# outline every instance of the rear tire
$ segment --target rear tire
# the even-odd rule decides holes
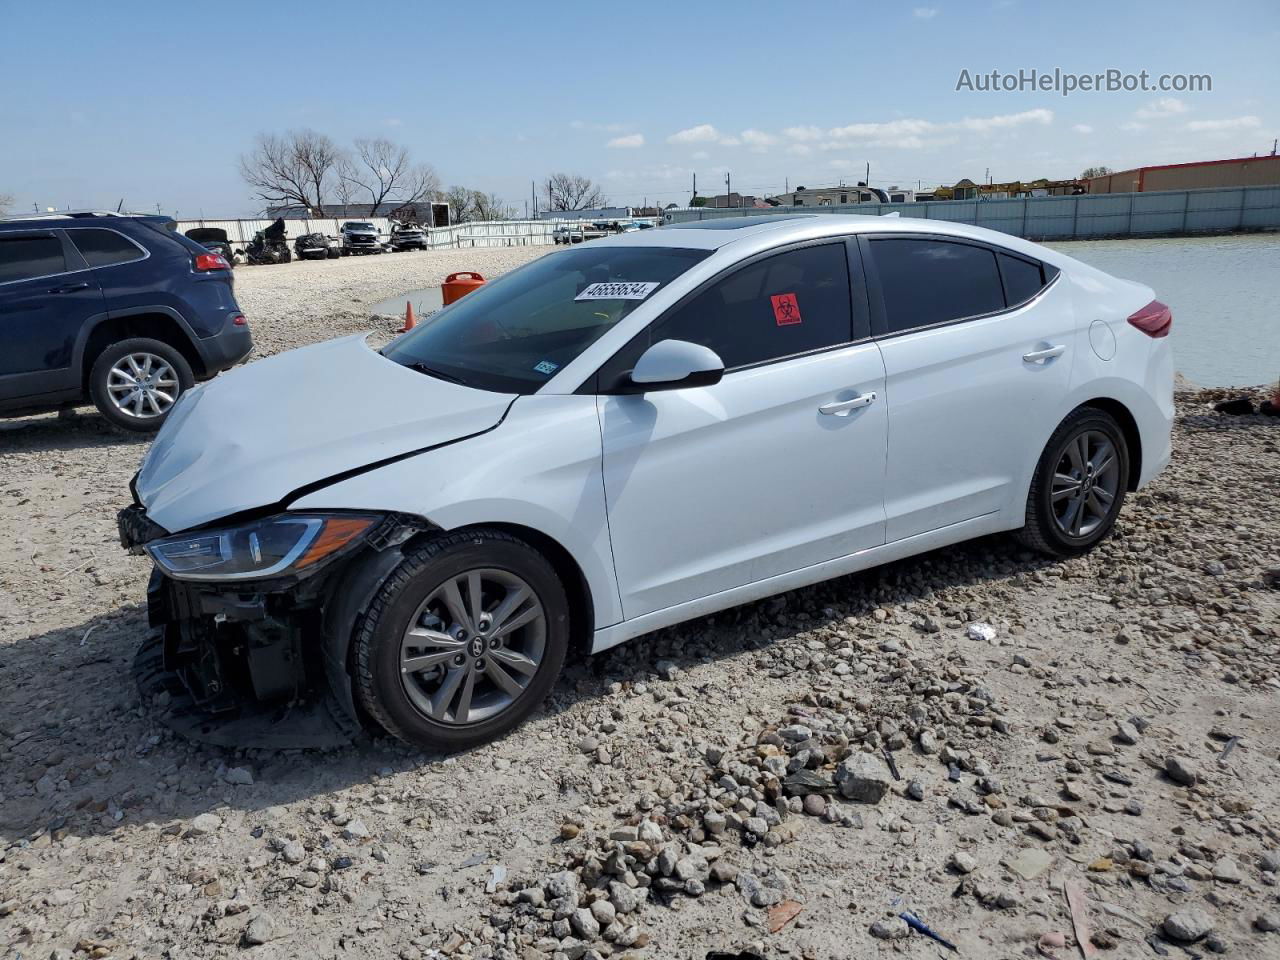
[[[501,531],[481,529],[433,538],[410,551],[380,587],[358,625],[353,642],[352,672],[357,703],[388,733],[405,742],[424,749],[450,752],[466,749],[500,737],[521,723],[546,697],[558,677],[568,649],[570,610],[562,583],[547,559],[527,544]]]
[[[115,426],[134,432],[151,432],[159,429],[181,394],[192,387],[194,379],[190,365],[178,350],[164,342],[149,338],[132,338],[110,344],[96,359],[90,371],[88,385],[90,397],[101,414]]]
[[[1055,430],[1038,462],[1028,493],[1025,526],[1015,534],[1021,543],[1034,550],[1056,557],[1069,557],[1088,551],[1109,534],[1122,507],[1129,480],[1130,457],[1124,433],[1111,415],[1094,407],[1082,407],[1072,412]]]

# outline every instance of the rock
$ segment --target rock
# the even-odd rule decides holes
[[[985,642],[990,642],[996,639],[996,630],[992,625],[982,622],[975,622],[968,625],[966,629],[966,634],[970,640]]]
[[[615,921],[617,911],[613,904],[608,900],[596,900],[591,904],[590,909],[592,915],[602,929]]]
[[[1169,914],[1162,923],[1161,928],[1164,934],[1171,939],[1181,943],[1194,943],[1205,937],[1213,928],[1214,920],[1203,910],[1193,908]]]
[[[571,927],[578,936],[585,940],[595,940],[600,934],[601,926],[589,909],[579,908],[572,913],[569,919]]]
[[[211,813],[205,813],[197,816],[192,820],[187,831],[187,836],[200,837],[209,835],[218,831],[222,825],[222,820],[217,816]]]
[[[608,884],[609,900],[617,914],[627,914],[635,912],[642,904],[647,894],[647,890],[643,888],[632,888],[621,882],[613,881]]]
[[[842,796],[848,799],[864,803],[878,803],[890,789],[891,781],[887,770],[881,761],[869,754],[858,752],[840,762],[835,773],[835,782]]]
[[[1238,864],[1232,858],[1222,858],[1215,863],[1212,868],[1212,878],[1223,883],[1236,884],[1243,880],[1243,874]]]
[[[803,804],[802,808],[805,814],[812,816],[818,817],[822,816],[826,809],[827,804],[825,798],[819,794],[808,794],[803,799]]]
[[[1051,854],[1040,848],[1030,847],[1021,850],[1005,863],[1008,868],[1024,880],[1029,881],[1034,879],[1044,872],[1052,862]]]
[[[1196,769],[1189,760],[1176,756],[1170,756],[1165,759],[1164,768],[1169,778],[1180,785],[1191,786],[1197,782],[1198,776]]]
[[[273,917],[268,913],[263,912],[257,914],[250,919],[244,930],[243,938],[245,945],[262,945],[277,937],[276,923]]]
[[[223,778],[228,784],[237,785],[252,785],[255,781],[252,773],[248,768],[242,767],[234,767],[226,770],[223,774]]]
[[[367,827],[362,820],[357,818],[349,821],[344,828],[341,835],[348,841],[357,841],[370,838],[370,833]]]
[[[978,868],[976,859],[966,852],[961,851],[957,851],[950,857],[950,865],[958,872],[962,874],[969,874]]]
[[[898,917],[880,919],[872,924],[869,931],[872,936],[884,940],[899,940],[910,936],[911,931],[906,921]]]
[[[836,791],[836,785],[827,777],[813,770],[801,769],[787,776],[783,784],[785,792],[789,795],[802,797],[814,794],[830,795]]]
[[[1269,851],[1261,854],[1258,860],[1258,866],[1262,871],[1275,873],[1280,872],[1280,852]]]
[[[294,864],[301,863],[306,857],[306,852],[304,846],[298,841],[291,840],[285,842],[281,848],[281,853],[282,857],[287,863]]]
[[[1116,725],[1116,730],[1115,737],[1121,743],[1128,745],[1133,745],[1137,744],[1140,738],[1140,734],[1135,725],[1127,721],[1119,721]]]
[[[680,671],[678,666],[673,662],[669,660],[658,660],[655,665],[655,670],[659,677],[664,680],[669,681],[673,680]]]
[[[662,829],[657,823],[649,819],[645,819],[640,824],[637,833],[637,838],[651,846],[657,846],[663,842]]]
[[[549,876],[544,888],[548,899],[572,898],[576,901],[578,893],[579,881],[578,876],[572,871],[562,871]]]
[[[711,836],[719,836],[726,828],[727,820],[724,814],[714,811],[708,811],[703,818],[703,823],[706,833]]]
[[[1280,932],[1280,912],[1276,911],[1269,911],[1257,915],[1253,922],[1254,928],[1261,932]]]

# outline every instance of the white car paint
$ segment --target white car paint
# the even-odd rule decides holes
[[[287,508],[395,511],[420,515],[443,529],[498,523],[528,529],[559,544],[578,566],[591,593],[595,651],[654,629],[774,593],[972,537],[1021,527],[1032,469],[1055,425],[1080,403],[1099,398],[1124,405],[1137,425],[1142,444],[1141,485],[1167,463],[1172,412],[1172,361],[1168,340],[1152,340],[1124,320],[1153,297],[1147,288],[1108,276],[1053,250],[980,228],[908,218],[820,216],[732,229],[655,229],[603,239],[593,244],[698,248],[712,254],[656,293],[530,395],[514,397],[452,385],[398,366],[353,340],[336,341],[251,364],[189,394],[163,428],[138,480],[138,493],[151,518],[174,533],[308,489]],[[582,389],[613,354],[699,284],[755,254],[794,242],[860,233],[928,233],[980,240],[1052,264],[1062,274],[1029,305],[988,318],[881,339],[729,373],[717,385],[626,396],[595,396]],[[1117,344],[1110,360],[1091,349],[1089,327],[1104,322]],[[840,417],[819,410],[853,401]]]

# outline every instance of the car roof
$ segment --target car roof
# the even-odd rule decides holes
[[[172,218],[163,215],[145,214],[125,214],[108,211],[61,211],[63,212],[25,215],[13,215],[0,217],[0,228],[51,229],[101,223],[115,226],[126,220],[149,221],[165,224],[172,222]]]
[[[789,243],[859,233],[913,233],[967,239],[990,244],[1059,266],[1078,266],[1078,262],[1039,244],[990,229],[962,223],[908,216],[879,216],[840,214],[774,214],[736,217],[732,216],[664,225],[655,230],[630,232],[590,241],[594,244],[677,247],[717,251],[732,246],[730,255],[743,257]]]

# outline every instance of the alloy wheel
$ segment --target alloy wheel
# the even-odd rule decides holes
[[[1085,430],[1070,438],[1063,449],[1055,469],[1051,493],[1052,512],[1058,529],[1067,536],[1078,539],[1087,537],[1105,523],[1114,507],[1119,493],[1120,465],[1115,443],[1105,433],[1095,430]]]
[[[107,379],[107,391],[113,405],[125,415],[140,420],[150,419],[164,415],[173,405],[179,393],[179,382],[176,372],[164,358],[149,352],[136,352],[125,355],[110,368]]]
[[[473,569],[451,577],[435,589],[417,609],[402,637],[400,661],[401,683],[414,708],[433,720],[450,725],[475,724],[505,711],[522,696],[541,665],[547,642],[547,618],[538,596],[522,578],[504,569]]]

